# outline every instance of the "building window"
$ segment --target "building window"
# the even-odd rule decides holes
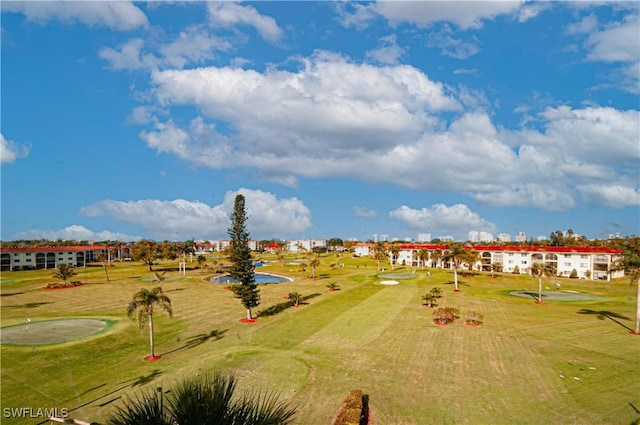
[[[588,255],[581,255],[580,258],[583,259],[588,259]]]
[[[566,267],[571,267],[571,262],[565,262],[564,265]]]
[[[566,254],[565,253],[564,258],[571,258],[572,257],[571,254]]]
[[[521,264],[527,264],[527,260],[523,260],[522,259]]]
[[[586,268],[588,267],[587,263],[580,263],[580,267],[582,268]]]

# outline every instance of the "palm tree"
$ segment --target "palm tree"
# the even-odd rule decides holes
[[[163,282],[167,279],[165,277],[166,271],[164,271],[161,273],[156,272],[154,271],[155,278],[154,276],[153,280],[156,281],[158,281],[159,282],[158,287],[160,288],[160,292],[162,292],[162,286]]]
[[[293,306],[296,307],[298,307],[301,300],[302,300],[302,296],[300,293],[296,292],[292,292],[288,294],[289,299],[293,302]]]
[[[432,259],[433,263],[432,265],[436,268],[443,254],[441,250],[439,249],[437,249],[430,254],[430,258]]]
[[[316,267],[319,266],[320,262],[318,256],[313,256],[309,261],[309,265],[312,269],[312,275],[310,276],[312,279],[316,279]]]
[[[166,312],[172,319],[173,313],[171,305],[171,301],[167,296],[162,293],[162,287],[157,287],[150,290],[142,289],[134,295],[132,300],[127,307],[127,316],[131,318],[133,314],[137,311],[137,322],[141,331],[145,326],[147,322],[149,327],[150,351],[150,356],[146,359],[153,360],[160,358],[160,356],[155,356],[154,349],[153,318],[154,306],[156,305]]]
[[[421,249],[417,251],[417,257],[423,269],[425,267],[426,263],[429,258],[429,251],[425,249]]]
[[[389,252],[391,253],[391,264],[393,270],[397,262],[397,258],[400,251],[400,247],[396,244],[392,244],[389,248]]]
[[[295,419],[296,408],[278,400],[278,395],[272,392],[253,394],[249,393],[239,397],[233,396],[236,392],[236,381],[233,374],[227,375],[209,372],[198,378],[189,377],[184,378],[171,389],[163,393],[161,388],[156,391],[148,390],[132,398],[125,400],[123,405],[110,415],[106,422],[111,425],[182,425],[205,424],[230,425],[263,425],[270,424],[289,425]],[[164,402],[165,393],[167,398]]]
[[[386,250],[384,246],[380,241],[375,247],[374,250],[374,258],[377,262],[377,268],[379,272],[380,270],[380,261],[387,259],[387,255]]]
[[[109,282],[110,281],[108,272],[107,267],[107,258],[102,254],[100,255],[99,255],[97,259],[102,264],[104,271],[106,275],[107,282]]]
[[[554,266],[549,263],[538,262],[534,262],[531,267],[531,271],[532,275],[538,278],[538,299],[537,303],[540,304],[542,303],[542,277],[544,276],[549,277],[554,276],[556,271]]]
[[[461,264],[466,258],[469,254],[463,247],[461,243],[456,243],[442,256],[442,260],[446,262],[450,262],[452,266],[454,274],[454,283],[455,291],[459,293],[457,270]]]
[[[53,273],[53,277],[63,280],[64,287],[68,285],[67,280],[71,277],[76,275],[74,268],[70,264],[64,263],[59,263]]]

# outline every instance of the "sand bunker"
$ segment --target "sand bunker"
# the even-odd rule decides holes
[[[383,280],[385,281],[381,281],[380,284],[385,285],[398,285],[399,283],[398,281],[392,280]]]

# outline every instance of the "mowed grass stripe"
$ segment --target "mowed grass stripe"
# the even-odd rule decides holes
[[[386,330],[394,318],[404,310],[407,305],[414,299],[417,288],[415,284],[404,282],[400,285],[384,287],[373,295],[348,309],[340,312],[323,328],[306,339],[301,346],[315,346],[330,349],[352,350],[361,345],[373,340]]]

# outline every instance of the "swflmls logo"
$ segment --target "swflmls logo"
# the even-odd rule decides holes
[[[69,408],[41,408],[21,407],[19,408],[3,408],[3,418],[48,418],[52,417],[65,418],[69,416]]]

